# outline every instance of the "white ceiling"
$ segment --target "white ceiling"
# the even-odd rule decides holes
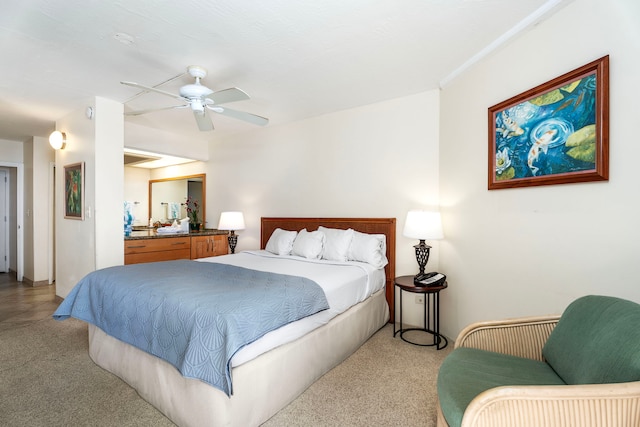
[[[274,125],[433,89],[454,78],[472,60],[508,40],[509,36],[540,21],[570,0],[275,0],[266,1],[248,0],[219,1],[187,0],[121,0],[99,1],[75,0],[4,0],[0,17],[0,139],[24,140],[31,136],[48,136],[58,119],[70,112],[88,106],[96,95],[125,103],[139,91],[118,83],[123,80],[154,86],[185,72],[188,65],[203,65],[209,73],[202,83],[215,91],[235,86],[247,92],[253,99],[234,103],[228,107],[268,117]],[[199,132],[188,108],[129,117],[125,120],[191,137],[209,139],[225,134],[254,129],[254,125],[213,114],[214,132]],[[176,100],[156,94],[145,94],[124,104],[126,109],[140,109],[174,105]],[[187,74],[159,88],[171,92],[192,81]],[[129,46],[115,39],[120,32],[134,37]]]

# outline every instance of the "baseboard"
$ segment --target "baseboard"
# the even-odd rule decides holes
[[[23,284],[34,287],[46,286],[50,285],[49,284],[48,280],[46,280],[34,281],[26,277],[23,277]]]

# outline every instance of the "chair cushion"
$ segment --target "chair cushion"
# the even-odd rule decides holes
[[[577,299],[567,307],[543,348],[543,355],[548,363],[567,384],[594,384],[627,382],[640,380],[640,304],[614,297],[590,295]]]
[[[564,383],[546,363],[529,359],[471,348],[457,348],[449,355],[444,360],[439,371],[437,382],[438,397],[443,414],[450,427],[456,427],[460,426],[464,412],[469,403],[479,394],[489,389],[500,386],[519,385],[563,385]]]

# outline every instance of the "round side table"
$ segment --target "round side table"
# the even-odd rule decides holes
[[[394,283],[396,287],[400,289],[399,298],[399,329],[396,329],[396,322],[394,318],[394,337],[399,333],[401,339],[411,344],[422,346],[435,346],[437,350],[444,349],[448,343],[447,338],[439,334],[439,293],[448,286],[446,282],[438,286],[416,286],[414,283],[414,276],[402,276],[396,278]],[[405,292],[424,295],[424,326],[421,328],[403,328],[403,293]],[[433,335],[433,340],[431,344],[423,344],[411,341],[404,337],[404,333],[410,331],[420,331]]]

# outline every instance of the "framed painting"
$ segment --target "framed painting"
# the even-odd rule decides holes
[[[609,168],[609,88],[608,55],[498,104],[488,109],[489,123],[488,190],[497,189],[608,180]]]
[[[84,220],[84,162],[81,162],[64,166],[64,181],[65,189],[64,193],[65,197],[65,218],[70,219]]]

